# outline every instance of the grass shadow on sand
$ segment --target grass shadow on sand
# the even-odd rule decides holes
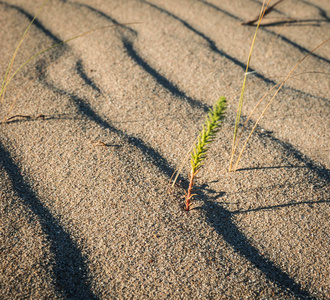
[[[43,204],[25,180],[19,167],[14,161],[9,153],[0,142],[0,165],[7,173],[10,179],[14,191],[21,200],[23,205],[35,215],[39,221],[46,238],[51,244],[50,250],[54,257],[52,274],[56,291],[64,298],[76,299],[97,299],[92,290],[87,276],[88,270],[85,258],[77,245],[70,236],[60,224],[59,222]]]
[[[321,179],[328,184],[330,180],[330,170],[320,163],[317,163],[297,149],[290,143],[279,139],[274,136],[275,135],[269,134],[265,135],[262,133],[265,129],[258,125],[255,132],[259,137],[261,139],[265,138],[269,142],[273,143],[276,145],[281,147],[281,151],[285,154],[283,163],[289,163],[289,158],[293,158],[299,162],[304,164],[304,166],[299,166],[300,168],[305,166],[308,169],[314,172]],[[253,124],[250,121],[249,124]]]
[[[76,63],[76,71],[78,74],[83,80],[85,85],[87,85],[93,89],[93,90],[99,94],[101,94],[101,90],[100,89],[94,82],[91,78],[89,78],[84,69],[83,64],[81,59],[79,59]]]
[[[288,207],[295,206],[307,205],[311,205],[325,203],[330,203],[330,201],[325,200],[322,200],[318,201],[303,201],[299,202],[282,204],[273,206],[268,206],[245,210],[240,210],[231,212],[232,215],[237,214],[253,212],[265,210],[270,210]]]
[[[214,41],[203,33],[195,28],[187,22],[176,16],[163,8],[144,0],[139,0],[142,2],[174,19],[179,22],[185,27],[192,32],[207,42],[211,50],[222,57],[223,57],[230,61],[245,71],[246,69],[246,64],[235,58],[224,51],[219,49]],[[275,82],[265,77],[261,74],[251,68],[249,68],[249,72],[254,72],[254,75],[258,78],[263,80],[266,82],[275,84],[273,83]]]
[[[57,87],[53,84],[47,80],[45,75],[41,76],[40,81],[48,88],[54,92],[60,95],[64,95],[70,99],[77,109],[80,116],[83,117],[87,117],[91,121],[97,124],[102,128],[107,129],[116,134],[126,143],[134,146],[141,151],[141,153],[149,158],[158,169],[169,177],[173,174],[174,170],[168,163],[164,157],[155,149],[148,145],[141,139],[137,137],[130,135],[116,128],[94,111],[88,102],[71,92],[63,90]]]
[[[135,50],[131,41],[126,40],[122,40],[126,51],[132,60],[133,59],[136,64],[143,68],[143,70],[152,76],[156,81],[159,84],[166,89],[172,94],[177,97],[183,98],[193,107],[197,107],[203,109],[207,113],[209,109],[209,106],[199,101],[187,96],[187,95],[172,83],[166,78],[159,73],[153,68],[144,60],[138,54]]]

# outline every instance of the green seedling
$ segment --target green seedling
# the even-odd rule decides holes
[[[189,181],[190,179],[188,190],[185,199],[185,204],[184,209],[189,212],[190,208],[191,200],[194,195],[192,191],[194,184],[194,180],[197,174],[204,163],[205,159],[207,156],[207,152],[209,149],[209,144],[215,140],[216,134],[221,128],[222,122],[225,116],[225,112],[227,107],[227,102],[225,97],[220,97],[220,99],[215,103],[214,108],[210,110],[206,119],[205,125],[203,125],[202,130],[199,135],[197,143],[194,145],[194,149],[191,153],[191,171],[189,177]]]

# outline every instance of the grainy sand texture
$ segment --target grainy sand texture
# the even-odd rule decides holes
[[[297,69],[278,94],[252,135],[236,172],[228,172],[236,112],[250,47],[256,27],[240,25],[257,16],[261,8],[261,0],[165,0],[108,0],[78,1],[50,0],[32,26],[17,55],[11,74],[31,56],[46,48],[92,29],[108,26],[46,52],[33,60],[17,74],[8,86],[4,100],[0,107],[0,119],[11,118],[0,124],[0,299],[330,299],[329,114],[330,42],[313,52]],[[258,33],[248,76],[242,115],[243,124],[261,97],[284,78],[303,56],[330,36],[330,2],[326,0],[283,0],[265,17]],[[228,98],[227,116],[217,138],[210,146],[207,159],[197,178],[191,212],[183,211],[183,197],[188,185],[189,158],[174,188],[169,188],[170,177],[181,163],[197,136],[208,110],[221,95]],[[22,35],[43,1],[0,0],[0,65],[2,77]],[[240,147],[266,103],[262,102],[249,121],[240,142]]]

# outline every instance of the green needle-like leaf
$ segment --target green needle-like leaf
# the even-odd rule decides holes
[[[207,156],[207,152],[209,149],[208,145],[215,139],[216,134],[220,128],[225,115],[225,111],[227,106],[227,102],[225,97],[221,97],[216,103],[213,108],[210,110],[206,119],[205,126],[204,124],[200,133],[198,140],[191,154],[192,158],[191,159],[191,164],[192,170],[194,174],[199,170],[203,163],[203,161]]]
[[[189,178],[189,187],[185,197],[185,205],[184,209],[189,212],[190,208],[190,204],[193,194],[191,194],[194,183],[194,179],[203,164],[203,162],[207,156],[207,152],[209,149],[209,144],[215,140],[216,134],[219,130],[221,126],[223,120],[225,116],[225,112],[227,107],[227,102],[225,97],[221,97],[215,104],[213,108],[209,112],[205,123],[202,127],[202,130],[199,135],[198,140],[193,149],[191,153],[191,172]]]

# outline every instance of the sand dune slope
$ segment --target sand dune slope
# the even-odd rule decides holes
[[[14,117],[0,127],[0,298],[9,299],[330,299],[330,292],[329,121],[329,73],[330,59],[329,42],[315,52],[295,71],[298,75],[289,80],[257,127],[243,155],[237,172],[228,172],[233,130],[239,94],[245,71],[247,58],[255,27],[240,24],[258,15],[261,1],[175,0],[162,1],[126,0],[65,1],[51,0],[32,27],[15,60],[14,70],[38,51],[94,28],[112,26],[92,33],[49,51],[35,59],[12,80],[0,111],[2,121],[16,97],[16,103],[9,115]],[[262,95],[282,79],[305,54],[330,36],[330,3],[326,0],[296,0],[282,2],[266,17],[258,35],[252,60],[242,117],[244,121]],[[196,194],[191,212],[182,211],[184,191],[187,187],[188,161],[179,179],[181,184],[169,191],[169,180],[197,135],[209,108],[222,94],[228,98],[228,114],[218,138],[211,146],[208,157],[196,183]],[[0,0],[1,43],[0,66],[3,74],[25,29],[43,1]],[[261,104],[248,125],[250,129],[265,105]],[[20,89],[37,77],[21,95]]]

